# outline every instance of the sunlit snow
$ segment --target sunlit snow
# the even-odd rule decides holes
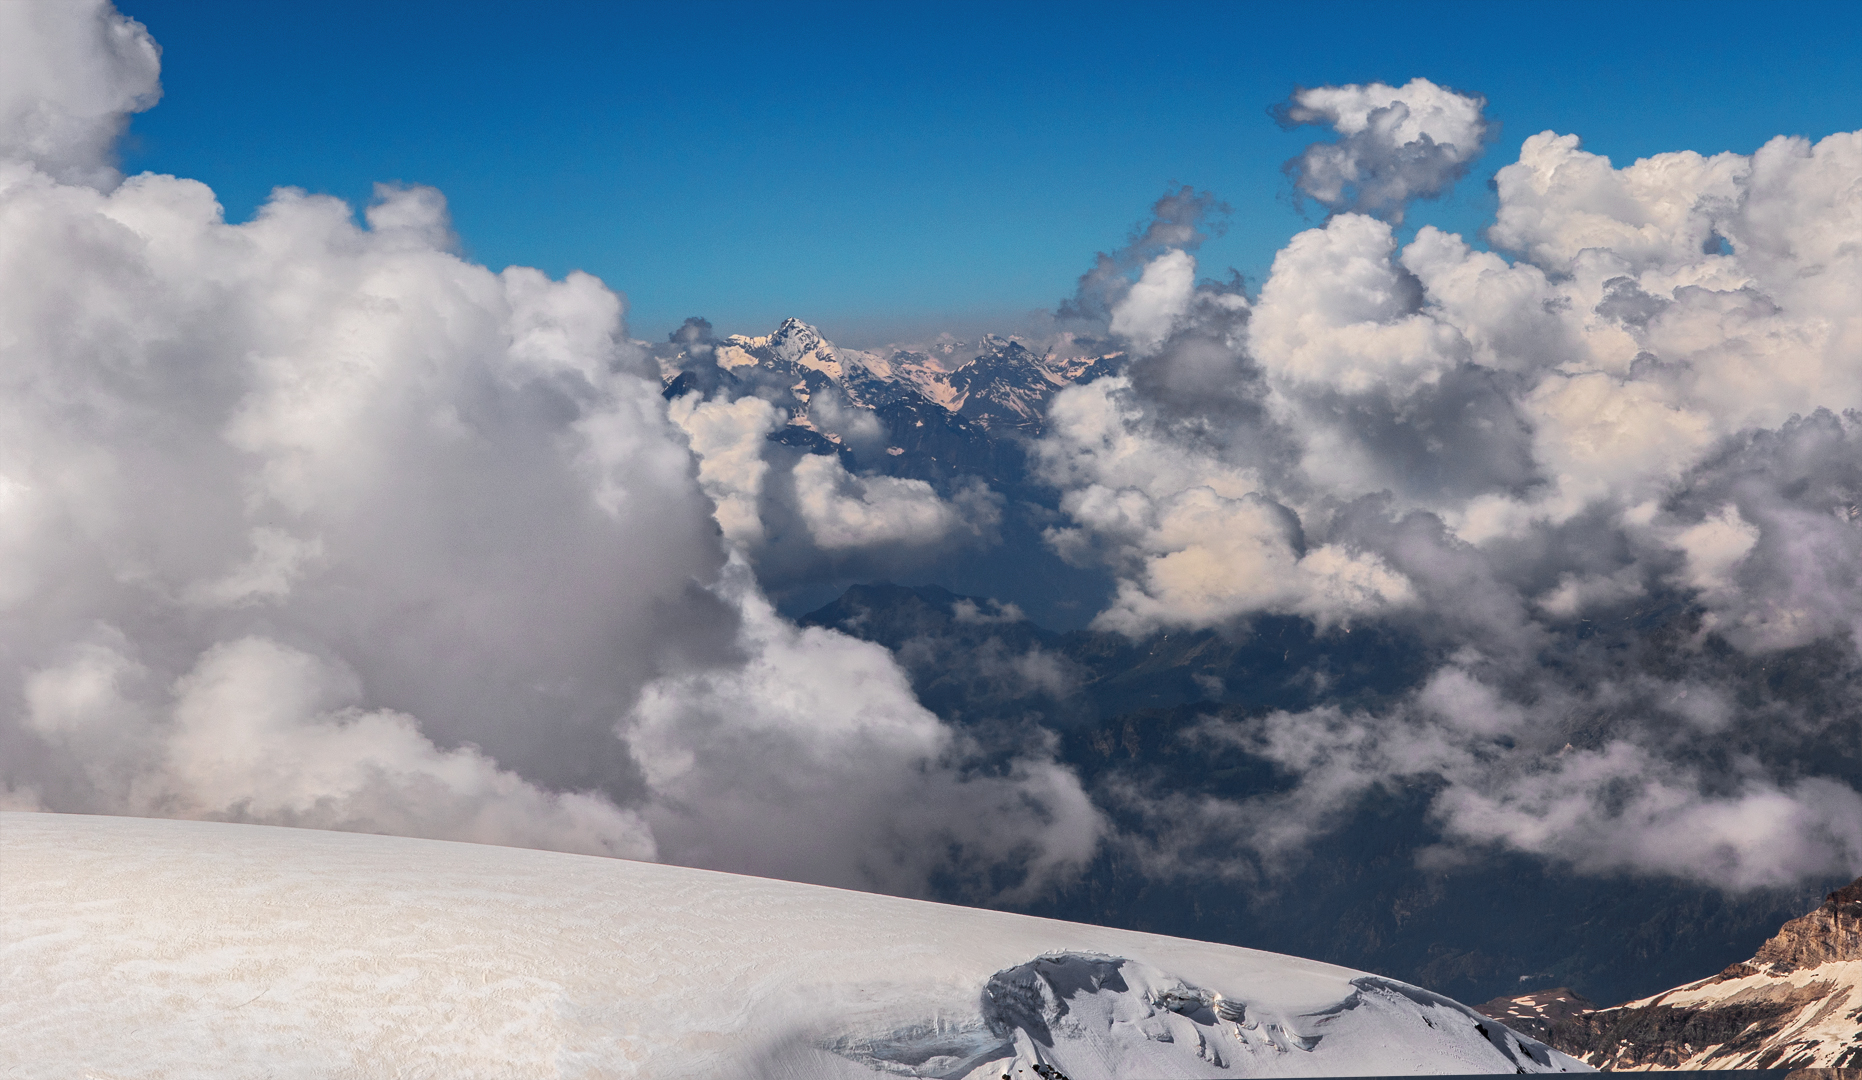
[[[1429,991],[1333,966],[1259,951],[1002,913],[639,862],[469,844],[222,823],[0,813],[0,923],[4,928],[0,1068],[8,1077],[812,1077],[1030,1078],[1056,1070],[1073,1079],[1588,1070]]]

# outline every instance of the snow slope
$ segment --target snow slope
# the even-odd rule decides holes
[[[0,1074],[9,1077],[764,1077],[1035,1077],[1037,1064],[1076,1079],[1581,1070],[1586,1067],[1427,991],[1325,964],[1226,946],[685,868],[520,849],[219,823],[0,813]]]

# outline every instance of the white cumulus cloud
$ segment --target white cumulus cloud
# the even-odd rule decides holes
[[[1499,174],[1491,253],[1427,225],[1402,244],[1392,224],[1405,200],[1443,191],[1486,140],[1480,101],[1418,82],[1304,91],[1286,111],[1289,121],[1332,124],[1342,135],[1296,161],[1295,181],[1338,213],[1287,243],[1255,301],[1217,306],[1215,286],[1191,284],[1150,327],[1126,372],[1058,395],[1038,458],[1066,518],[1048,536],[1065,557],[1111,568],[1119,583],[1098,624],[1137,636],[1184,626],[1245,632],[1261,615],[1303,616],[1321,633],[1374,623],[1427,646],[1436,675],[1402,701],[1362,714],[1322,707],[1229,732],[1298,780],[1289,792],[1233,802],[1124,788],[1116,796],[1157,826],[1159,866],[1231,846],[1277,859],[1336,822],[1371,788],[1427,776],[1443,784],[1434,812],[1457,843],[1501,843],[1599,873],[1635,867],[1745,888],[1862,869],[1862,802],[1850,778],[1805,773],[1793,747],[1854,738],[1847,688],[1862,640],[1862,191],[1862,133],[1771,140],[1751,155],[1667,153],[1619,166],[1552,131],[1531,136]],[[1744,660],[1802,667],[1800,692],[1759,687]],[[1630,661],[1586,644],[1579,626],[1609,626]],[[1181,393],[1183,357],[1222,379]],[[1189,264],[1188,246],[1147,254],[1148,268]],[[1736,764],[1705,752],[1702,735],[1744,748]],[[1659,647],[1637,638],[1651,616],[1664,628]]]
[[[1335,142],[1315,144],[1287,166],[1301,192],[1331,209],[1386,214],[1399,222],[1410,199],[1439,196],[1461,177],[1482,151],[1488,135],[1483,98],[1461,94],[1419,77],[1400,87],[1374,83],[1300,89],[1277,110],[1284,124],[1330,125],[1341,137]]]
[[[650,361],[625,335],[622,299],[592,276],[482,267],[459,257],[442,194],[426,187],[379,186],[360,226],[346,203],[280,187],[250,222],[229,223],[206,185],[167,175],[108,175],[108,152],[127,112],[153,102],[157,51],[141,27],[102,4],[5,4],[0,19],[0,506],[0,714],[0,788],[6,803],[63,811],[224,818],[664,858],[863,887],[924,891],[933,878],[1001,883],[1005,866],[1033,891],[1090,856],[1102,826],[1071,774],[1035,751],[989,762],[913,700],[906,678],[884,652],[829,630],[800,631],[775,615],[747,576],[723,574],[731,551],[757,544],[774,416],[762,401],[666,403]],[[960,506],[911,481],[846,476],[834,458],[808,458],[795,478],[823,544],[935,543],[995,512],[985,492]]]
[[[160,98],[160,50],[143,25],[116,12],[108,0],[63,0],[56,4],[26,2],[0,5],[0,160],[31,162],[62,181],[107,186],[119,178],[114,166],[114,148],[130,114],[148,109]]]

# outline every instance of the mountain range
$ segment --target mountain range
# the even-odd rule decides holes
[[[1033,351],[1020,339],[990,335],[973,344],[949,340],[884,352],[837,347],[811,325],[789,317],[769,335],[676,341],[655,350],[668,398],[691,392],[760,395],[784,408],[789,417],[771,440],[815,452],[840,454],[850,468],[937,483],[971,475],[1011,488],[1023,483],[1022,440],[1043,434],[1047,404],[1061,388],[1111,372],[1123,356],[1121,352]],[[849,434],[849,409],[877,421],[884,437],[869,449]],[[1067,342],[1090,349],[1095,342]]]
[[[693,373],[692,360],[707,361],[732,376],[767,373],[796,380],[791,386],[798,404],[796,423],[809,424],[807,406],[812,396],[830,385],[854,406],[873,409],[903,401],[933,403],[987,431],[1038,435],[1043,429],[1047,404],[1058,389],[1111,372],[1124,354],[1118,351],[1095,353],[1049,348],[1037,353],[1019,338],[986,335],[974,344],[952,339],[886,352],[841,348],[826,340],[817,328],[790,317],[766,336],[729,335],[695,354],[693,350],[661,350],[662,373],[668,380]],[[1096,342],[1067,339],[1066,344],[1090,347]]]

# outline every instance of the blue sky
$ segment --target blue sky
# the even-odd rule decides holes
[[[1862,5],[1642,4],[918,4],[318,3],[121,0],[164,46],[164,102],[133,123],[124,165],[196,177],[216,188],[232,220],[246,219],[274,185],[289,184],[363,203],[376,180],[430,183],[446,191],[468,255],[489,264],[589,270],[629,296],[634,333],[659,338],[687,315],[705,314],[723,331],[763,332],[783,315],[798,314],[853,344],[951,326],[1005,325],[1066,295],[1096,250],[1115,247],[1169,183],[1212,189],[1235,208],[1229,233],[1203,250],[1205,272],[1234,267],[1258,282],[1286,237],[1318,218],[1296,211],[1280,166],[1319,133],[1280,130],[1265,111],[1297,85],[1425,78],[1488,97],[1500,139],[1450,198],[1414,208],[1409,222],[1471,232],[1486,220],[1489,178],[1527,135],[1552,127],[1621,162],[1671,149],[1750,151],[1775,133],[1819,136],[1862,126]]]

